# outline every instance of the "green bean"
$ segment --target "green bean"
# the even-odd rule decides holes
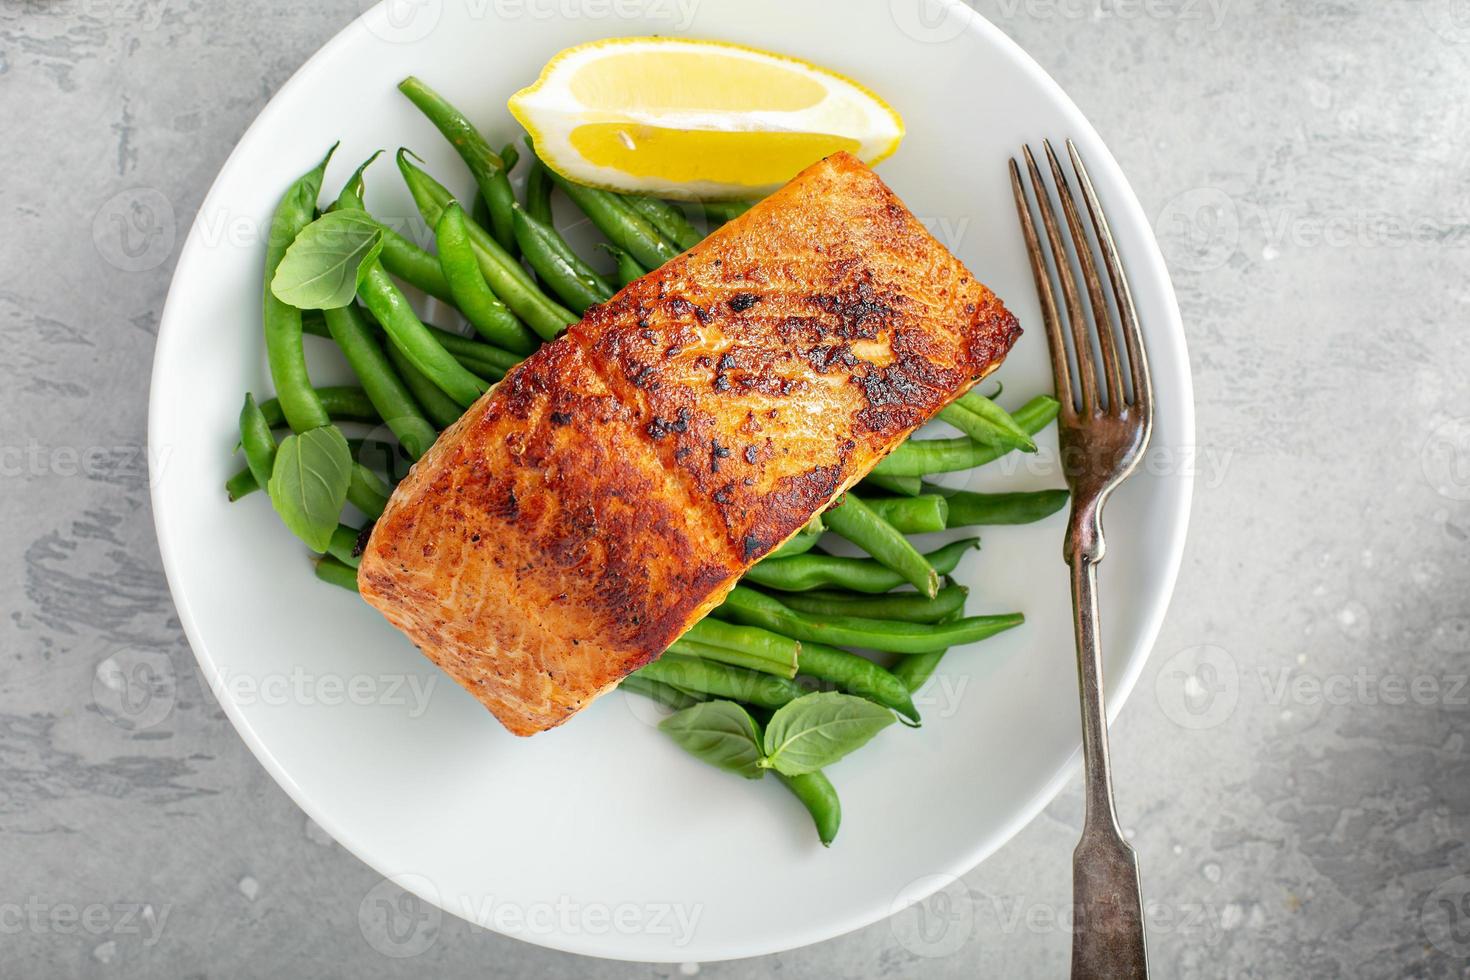
[[[835,788],[820,769],[797,776],[790,776],[777,772],[778,778],[800,801],[812,816],[822,846],[830,847],[838,832],[841,820],[841,804]]]
[[[788,557],[806,553],[816,546],[826,529],[820,513],[815,513],[799,532],[765,557],[769,559]]]
[[[942,488],[925,486],[926,491],[945,494],[949,506],[946,526],[953,528],[977,525],[1012,525],[1032,523],[1048,517],[1066,505],[1069,495],[1068,490],[1056,489],[1026,492],[996,493],[980,493],[964,491],[950,491]]]
[[[749,201],[712,201],[701,203],[706,217],[713,227],[732,220],[751,208],[757,202]]]
[[[376,474],[360,463],[354,463],[347,495],[348,502],[374,520],[381,516],[386,506],[391,491]]]
[[[878,463],[873,472],[882,475],[914,476],[968,469],[988,463],[1007,454],[1010,449],[980,444],[967,436],[954,439],[908,440]],[[1052,397],[1043,395],[1035,397],[1012,416],[1025,431],[1034,434],[1055,419],[1060,404]]]
[[[467,368],[477,374],[483,373],[498,380],[523,360],[523,356],[437,327],[429,326],[430,332],[439,343]]]
[[[819,541],[822,535],[822,531],[812,532],[804,529],[775,549],[763,560],[778,559],[804,554],[812,550]]]
[[[672,653],[665,653],[659,658],[645,665],[631,676],[639,676],[703,694],[742,701],[773,709],[778,708],[804,693],[803,689],[793,681],[785,678]]]
[[[383,235],[383,246],[378,259],[389,273],[430,295],[450,304],[455,302],[437,258],[383,222],[368,214],[363,200],[365,187],[363,177],[365,170],[382,152],[377,151],[359,167],[342,189],[333,207],[337,209],[353,209],[361,211],[377,225]]]
[[[903,534],[933,533],[947,528],[949,505],[948,498],[937,492],[910,497],[865,497],[864,501],[874,513]]]
[[[919,477],[893,476],[871,473],[861,481],[863,485],[873,487],[904,496],[917,496],[921,491],[921,482]]]
[[[895,571],[922,593],[930,598],[936,596],[939,586],[939,574],[905,536],[879,516],[857,495],[849,492],[839,504],[824,513],[823,520],[828,528],[864,550],[882,565]]]
[[[800,644],[784,636],[774,634],[762,629],[740,626],[714,619],[706,619],[696,623],[680,640],[725,651],[725,655],[706,655],[707,659],[791,678],[796,675]]]
[[[526,354],[536,349],[537,340],[491,290],[482,273],[470,241],[463,211],[457,202],[451,202],[443,211],[436,229],[436,242],[442,270],[454,296],[455,304],[478,333],[492,343],[511,351]]]
[[[533,153],[530,158],[525,187],[525,208],[528,214],[547,225],[554,225],[554,219],[551,198],[553,187],[544,164]]]
[[[865,658],[846,651],[816,643],[801,643],[798,670],[800,674],[831,682],[843,690],[889,708],[918,726],[920,716],[906,687],[886,669]]]
[[[247,392],[239,418],[241,444],[246,457],[248,469],[259,486],[267,486],[273,469],[277,446],[269,420],[256,404],[252,395]]]
[[[981,640],[1022,624],[1025,619],[1020,613],[963,618],[950,623],[926,624],[843,616],[815,616],[792,609],[773,597],[741,585],[731,591],[719,611],[721,616],[746,625],[759,626],[806,643],[857,647],[899,654],[916,654]]]
[[[456,108],[435,91],[413,75],[402,80],[398,87],[424,114],[451,144],[469,169],[488,207],[493,235],[502,248],[514,255],[515,245],[509,209],[513,199],[507,175],[508,166],[502,157],[494,151],[472,123]]]
[[[411,308],[406,298],[379,264],[372,263],[359,286],[359,295],[389,336],[391,342],[408,360],[462,407],[469,407],[488,387],[487,383],[463,367],[428,331]]]
[[[407,358],[396,346],[389,345],[387,353],[396,370],[428,418],[440,430],[447,428],[456,422],[462,413],[461,408],[420,371]]]
[[[946,652],[947,649],[908,656],[901,659],[890,672],[912,693],[917,693],[933,674]]]
[[[687,219],[683,211],[677,206],[653,197],[642,195],[624,194],[621,198],[630,208],[648,221],[665,238],[682,251],[693,248],[703,237]]]
[[[328,545],[327,553],[344,564],[356,569],[360,563],[360,556],[357,552],[357,547],[361,534],[361,530],[340,524],[333,533]]]
[[[344,184],[337,198],[329,210],[337,210],[346,209],[365,210],[364,200],[365,194],[365,171],[384,152],[380,149],[373,152],[364,162],[360,164]]]
[[[482,271],[492,290],[523,322],[544,339],[553,339],[567,326],[578,321],[577,316],[542,293],[516,259],[505,250],[490,233],[473,221],[466,221],[466,227]],[[400,170],[422,216],[431,227],[436,226],[443,210],[453,198],[446,188],[410,161],[408,151],[401,149],[397,157]]]
[[[1034,453],[1037,448],[1029,433],[1017,423],[1011,415],[990,399],[971,390],[941,411],[940,417],[982,444]]]
[[[551,288],[574,312],[581,314],[589,307],[611,298],[614,290],[596,271],[582,261],[553,227],[536,220],[516,204],[513,208],[514,232],[522,253],[541,281]]]
[[[300,310],[276,298],[271,288],[271,282],[286,251],[303,228],[313,220],[326,166],[336,148],[335,143],[316,167],[296,180],[282,197],[273,215],[266,246],[263,295],[263,321],[269,368],[274,386],[292,430],[299,433],[330,424],[330,417],[311,387],[302,338],[302,319]]]
[[[491,227],[492,221],[484,195],[477,190],[474,194],[470,212],[472,219],[483,227]]]
[[[704,698],[680,690],[670,685],[643,677],[637,674],[633,674],[624,678],[619,684],[620,688],[648,698],[676,711],[685,709],[701,702]]]
[[[498,380],[523,359],[521,356],[494,346],[430,324],[424,324],[432,337],[469,371],[474,374]],[[306,333],[331,339],[332,335],[323,318],[308,317],[303,320]],[[375,331],[381,331],[381,326],[368,309],[359,308],[358,312]],[[389,349],[394,348],[390,342]]]
[[[228,501],[232,503],[258,490],[260,485],[251,471],[248,467],[237,472],[227,479],[225,486]]]
[[[589,187],[569,181],[549,168],[548,175],[612,243],[628,252],[645,268],[656,268],[679,253],[679,249],[664,237],[653,224],[633,209],[619,196],[611,192]]]
[[[373,423],[381,421],[381,417],[362,387],[345,386],[321,386],[313,389],[318,399],[333,421]],[[272,398],[260,403],[259,409],[272,429],[284,425],[285,417],[279,398]]]
[[[745,579],[771,589],[793,592],[832,587],[873,594],[889,592],[905,583],[903,577],[873,560],[817,554],[805,554],[789,558],[769,559],[758,563],[746,571]],[[930,565],[940,574],[951,574],[965,553],[979,546],[979,538],[970,538],[950,543],[925,555]]]
[[[229,501],[233,502],[262,489],[248,466],[238,471],[226,480],[225,487]],[[376,446],[392,451],[395,447],[388,443],[372,441],[354,437],[347,440],[349,449],[356,460],[365,448]]]
[[[608,243],[599,243],[599,247],[603,249],[613,256],[616,263],[616,278],[620,287],[625,286],[647,274],[646,270],[626,251]]]
[[[453,304],[455,300],[437,257],[383,223],[377,222],[383,231],[383,247],[379,259],[384,268],[391,274],[425,293],[446,303]]]
[[[780,677],[795,677],[794,669],[787,671],[781,666],[745,651],[718,646],[690,639],[686,636],[675,641],[668,647],[668,652],[683,656],[692,657]]]
[[[412,458],[419,459],[433,443],[437,432],[420,411],[411,394],[395,371],[358,306],[349,305],[325,312],[326,324],[331,336],[343,353],[353,371],[362,383],[364,395],[370,406],[385,422]]]
[[[354,592],[358,591],[356,569],[329,555],[317,560],[315,566],[315,574],[321,580]]]
[[[831,590],[785,593],[778,597],[787,606],[806,613],[825,616],[861,616],[870,618],[921,623],[936,623],[957,612],[962,612],[969,590],[964,586],[950,585],[941,589],[933,600],[916,593],[904,592],[877,595]]]
[[[507,175],[506,186],[509,190],[510,184],[507,176],[513,172],[520,158],[520,154],[513,143],[508,143],[501,148],[499,152],[504,163],[505,173]],[[471,212],[475,221],[483,227],[493,228],[494,220],[482,194],[476,193],[476,200],[479,208]],[[508,202],[512,206],[515,202],[513,192],[509,198]]]
[[[947,652],[947,648],[939,650],[903,657],[892,667],[890,671],[911,693],[915,693],[928,681]],[[957,611],[946,617],[942,622],[952,622],[962,617],[962,612]]]

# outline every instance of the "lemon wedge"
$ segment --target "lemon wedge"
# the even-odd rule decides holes
[[[904,133],[899,113],[857,82],[808,62],[730,43],[657,37],[605,39],[571,47],[552,58],[534,84],[513,94],[507,106],[532,137],[542,161],[568,179],[593,186],[687,200],[743,199],[762,196],[789,180],[804,167],[838,150],[846,150],[871,165],[894,153]]]

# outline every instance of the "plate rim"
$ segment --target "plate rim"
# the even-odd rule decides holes
[[[629,962],[680,963],[690,957],[663,954],[633,961],[601,950],[581,935],[537,935],[501,929],[469,917],[425,890],[366,856],[372,848],[330,817],[306,794],[257,733],[233,699],[219,697],[221,673],[207,649],[178,571],[173,534],[159,507],[163,464],[158,453],[150,451],[150,502],[163,571],[184,634],[207,687],[250,752],[306,816],[367,867],[439,909],[494,933],[560,952]],[[1177,418],[1183,445],[1196,444],[1195,396],[1186,335],[1174,286],[1155,233],[1125,172],[1088,118],[1055,79],[1019,43],[962,0],[928,0],[964,22],[955,39],[975,33],[1005,55],[1074,119],[1074,124],[1102,153],[1089,149],[1091,169],[1110,168],[1123,191],[1108,204],[1115,216],[1121,208],[1146,231],[1142,251],[1129,257],[1130,267],[1146,267],[1163,285],[1164,312],[1179,344],[1180,359],[1168,367],[1181,395]],[[1008,843],[1040,814],[1082,768],[1080,724],[1075,748],[1032,798],[998,829],[963,852],[950,867],[931,871],[926,880],[934,887],[906,892],[904,905],[878,901],[837,928],[797,928],[773,945],[701,954],[698,962],[716,962],[785,952],[837,938],[882,921],[933,895],[949,879],[962,878]],[[1157,642],[1181,570],[1193,500],[1195,473],[1187,468],[1175,475],[1180,481],[1180,507],[1162,536],[1168,545],[1160,588],[1144,602],[1139,644],[1129,654],[1111,692],[1107,712],[1110,728],[1133,692]],[[378,9],[396,0],[377,0],[315,50],[267,102],[241,134],[201,200],[197,214],[209,214],[227,178],[238,168],[242,149],[253,132],[275,118],[296,90],[313,82],[330,55],[348,43]],[[157,445],[165,409],[154,377],[183,329],[171,329],[177,291],[199,258],[202,230],[196,217],[181,248],[160,315],[149,385],[147,443]]]

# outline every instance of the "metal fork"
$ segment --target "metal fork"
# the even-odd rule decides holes
[[[1153,393],[1137,315],[1112,233],[1077,148],[1069,139],[1065,145],[1111,287],[1112,304],[1105,295],[1090,239],[1063,167],[1048,141],[1043,145],[1088,299],[1085,307],[1048,187],[1028,145],[1022,149],[1050,252],[1050,264],[1061,287],[1071,340],[1070,355],[1048,265],[1047,251],[1039,239],[1016,159],[1010,161],[1011,182],[1043,314],[1058,400],[1061,459],[1073,499],[1063,555],[1071,569],[1085,767],[1086,810],[1081,840],[1074,853],[1074,921],[1071,977],[1075,980],[1146,978],[1148,971],[1137,857],[1121,833],[1113,802],[1099,641],[1096,567],[1106,551],[1100,513],[1110,494],[1135,468],[1148,443],[1152,427]],[[1125,366],[1115,337],[1120,331],[1126,356]]]

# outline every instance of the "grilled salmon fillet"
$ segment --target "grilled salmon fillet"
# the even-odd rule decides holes
[[[654,657],[722,600],[747,568],[782,543],[930,417],[998,365],[1021,332],[1014,318],[920,223],[872,171],[845,153],[812,165],[779,191],[661,268],[635,281],[513,370],[447,430],[400,484],[366,545],[357,579],[363,596],[518,736],[557,726]]]

